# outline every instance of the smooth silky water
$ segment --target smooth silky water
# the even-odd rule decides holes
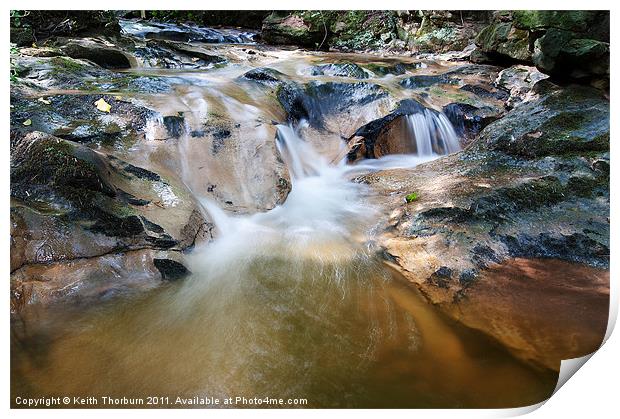
[[[510,407],[534,404],[550,396],[558,374],[535,369],[516,360],[508,352],[481,334],[447,320],[398,274],[387,267],[370,244],[379,213],[368,203],[366,186],[349,181],[356,174],[384,168],[409,167],[457,150],[458,140],[444,115],[428,112],[407,118],[417,155],[391,156],[354,165],[331,164],[299,136],[300,126],[277,126],[276,146],[290,173],[292,189],[285,202],[271,210],[248,215],[234,215],[221,209],[215,201],[198,196],[204,211],[216,224],[217,239],[194,249],[187,259],[192,275],[183,281],[168,283],[148,293],[128,295],[86,309],[59,307],[32,314],[38,321],[25,324],[15,321],[12,328],[11,351],[12,397],[75,396],[145,397],[150,396],[169,397],[171,403],[178,397],[304,398],[308,407]],[[189,189],[193,172],[182,162],[180,166]],[[179,154],[184,156],[184,139],[179,142]]]

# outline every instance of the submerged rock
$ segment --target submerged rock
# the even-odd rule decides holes
[[[368,74],[364,70],[363,68],[353,63],[334,63],[330,64],[324,64],[315,66],[310,69],[310,75],[325,75],[339,77],[346,77],[360,79],[364,79],[368,78]]]
[[[161,274],[163,279],[169,281],[175,281],[183,278],[189,275],[190,271],[181,263],[174,260],[168,259],[159,259],[155,258],[157,259],[153,259],[153,264]]]

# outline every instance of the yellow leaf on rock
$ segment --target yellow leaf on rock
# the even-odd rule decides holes
[[[101,99],[100,99],[94,103],[96,105],[97,109],[103,112],[107,112],[109,113],[111,109],[111,105],[106,102],[102,97]]]
[[[117,100],[122,100],[122,96],[117,95],[118,96],[113,97]]]
[[[52,103],[48,100],[42,97],[38,99],[38,101],[48,105]]]
[[[24,124],[22,125],[26,126],[30,126],[32,123],[31,119],[28,119],[22,123]]]

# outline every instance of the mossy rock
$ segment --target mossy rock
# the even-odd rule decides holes
[[[544,29],[553,28],[576,32],[585,32],[588,28],[594,22],[598,15],[598,11],[574,10],[565,10],[557,11],[551,10],[517,10],[512,12],[514,23],[517,28],[533,31]]]
[[[533,59],[534,63],[540,71],[547,73],[558,79],[586,79],[594,77],[609,77],[609,43],[588,39],[577,38],[576,33],[558,29],[551,29],[535,41]]]
[[[476,45],[480,48],[482,52],[502,58],[521,62],[530,61],[532,56],[529,45],[529,31],[517,28],[510,22],[497,22],[491,24],[483,29],[475,39]]]
[[[478,147],[505,152],[512,155],[530,158],[538,158],[547,156],[578,155],[586,155],[592,152],[605,152],[609,150],[609,102],[596,89],[577,86],[559,88],[548,82],[542,81],[536,85],[541,95],[539,99],[528,102],[516,107],[502,118],[486,127],[480,134],[477,144]]]
[[[291,44],[309,47],[316,47],[321,41],[323,37],[318,27],[305,21],[304,18],[296,14],[292,14],[283,16],[276,11],[263,20],[262,34],[262,38],[265,42],[273,44]]]
[[[78,205],[87,205],[85,201],[90,194],[103,194],[109,196],[115,196],[115,189],[105,174],[107,173],[106,164],[100,156],[89,149],[71,142],[39,132],[33,132],[28,134],[17,134],[12,142],[11,153],[11,195],[25,201],[34,200],[45,200],[50,195],[56,195]]]

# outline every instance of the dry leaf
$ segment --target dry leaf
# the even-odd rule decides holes
[[[96,105],[97,109],[103,112],[107,112],[109,113],[111,109],[111,105],[107,103],[104,99],[105,98],[102,98],[100,99],[94,103]]]
[[[48,100],[42,97],[38,99],[38,101],[43,103],[47,105],[51,104],[51,101]]]
[[[121,99],[122,101],[122,96],[116,95],[118,96],[114,96],[115,99],[120,101]]]
[[[28,119],[22,123],[24,124],[22,125],[26,126],[30,126],[32,123],[31,119]]]

